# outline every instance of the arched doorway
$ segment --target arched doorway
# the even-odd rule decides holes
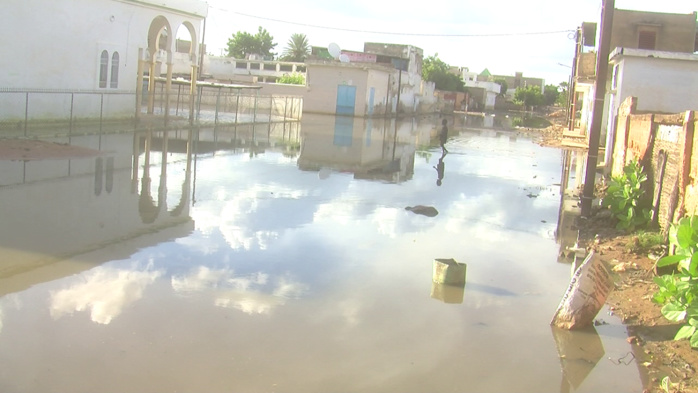
[[[162,74],[162,64],[163,60],[166,62],[167,84],[171,83],[172,63],[172,42],[173,38],[172,29],[168,20],[164,16],[160,15],[153,19],[148,32],[147,43],[148,58],[149,62],[148,67],[148,114],[153,114],[154,108],[156,78]],[[169,85],[166,89],[169,94]]]

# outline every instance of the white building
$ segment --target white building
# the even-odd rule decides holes
[[[497,83],[489,81],[478,81],[478,73],[470,72],[466,66],[461,69],[462,73],[462,78],[466,87],[471,87],[483,89],[482,103],[480,104],[484,105],[484,110],[494,110],[496,98],[500,93],[502,87]]]
[[[606,162],[609,162],[610,156],[615,138],[615,118],[622,102],[628,97],[632,96],[637,97],[637,110],[668,113],[677,113],[689,110],[698,110],[698,77],[698,54],[626,48],[618,47],[609,56],[612,67],[610,98],[608,111],[611,115],[607,127],[606,139],[607,153]]]
[[[3,38],[0,64],[0,119],[7,120],[27,118],[33,120],[66,118],[70,112],[75,117],[123,117],[134,116],[137,103],[136,93],[143,70],[148,69],[157,76],[171,74],[176,37],[181,36],[193,42],[188,55],[191,67],[195,69],[198,60],[201,24],[209,9],[205,2],[196,0],[6,0],[2,3],[7,15],[0,27],[0,34]]]

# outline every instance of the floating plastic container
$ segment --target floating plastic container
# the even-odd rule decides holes
[[[467,265],[464,263],[460,263],[451,258],[449,259],[434,259],[433,266],[433,282],[435,283],[456,286],[465,286],[466,278],[466,271]]]

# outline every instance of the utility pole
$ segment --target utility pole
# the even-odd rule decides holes
[[[603,0],[600,33],[600,44],[597,56],[596,67],[596,88],[595,88],[591,127],[589,138],[589,146],[584,185],[581,200],[581,217],[590,217],[592,204],[594,195],[596,176],[596,167],[598,163],[598,156],[599,144],[606,91],[606,85],[608,70],[608,59],[610,52],[611,35],[612,29],[615,0]]]
[[[582,51],[582,30],[579,26],[575,32],[576,38],[575,51],[569,84],[568,85],[568,101],[567,99],[568,130],[573,132],[576,112],[576,90],[579,58]]]

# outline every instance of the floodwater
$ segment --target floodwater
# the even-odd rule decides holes
[[[101,150],[99,157],[43,161],[0,161],[0,392],[641,392],[643,378],[622,324],[605,310],[596,318],[603,324],[587,331],[569,332],[552,329],[548,324],[569,282],[571,267],[559,256],[562,245],[562,193],[579,181],[578,154],[541,146],[512,130],[468,127],[468,118],[451,118],[446,156],[432,139],[439,127],[439,118],[394,121],[305,116],[301,123],[207,129],[78,136],[55,140]],[[433,283],[434,259],[451,258],[467,265],[465,286]],[[434,207],[439,213],[432,218],[404,209],[415,204]]]

